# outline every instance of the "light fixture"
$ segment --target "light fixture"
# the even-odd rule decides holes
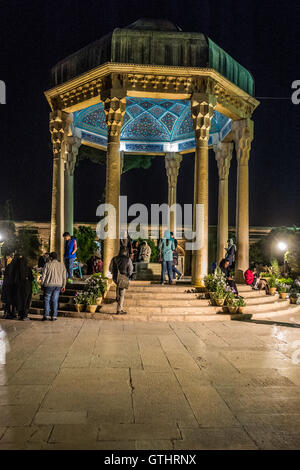
[[[281,241],[281,242],[278,243],[278,247],[280,251],[286,251],[287,247],[287,244],[286,243]]]

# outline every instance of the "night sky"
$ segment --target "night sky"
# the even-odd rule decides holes
[[[0,79],[7,83],[7,105],[0,105],[0,144],[1,166],[0,205],[7,199],[12,199],[16,220],[50,220],[52,168],[49,128],[49,107],[43,93],[49,87],[51,67],[67,56],[118,27],[124,27],[141,17],[170,19],[185,31],[203,32],[254,74],[256,88],[256,96],[262,103],[254,113],[255,135],[250,160],[250,225],[300,225],[300,107],[291,103],[291,85],[294,80],[300,80],[300,0],[214,0],[132,1],[62,0],[58,2],[39,0],[0,0]],[[156,157],[150,170],[133,170],[122,177],[122,194],[128,194],[128,202],[159,203],[167,202],[167,183],[163,157]],[[105,180],[105,167],[84,160],[77,169],[75,177],[75,221],[96,221],[96,208],[103,192]],[[183,159],[178,185],[178,203],[191,203],[193,198],[193,155],[186,155]],[[210,224],[217,224],[217,169],[212,150],[210,156]],[[235,206],[236,163],[234,157],[229,183],[229,224],[235,224]]]

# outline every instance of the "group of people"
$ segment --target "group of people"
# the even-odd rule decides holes
[[[239,295],[236,283],[232,274],[234,270],[235,266],[235,262],[237,250],[235,245],[232,239],[230,239],[227,246],[225,258],[222,259],[219,265],[220,268],[225,277],[227,286],[231,289],[235,296]],[[244,273],[245,284],[251,286],[255,290],[265,290],[268,295],[269,293],[269,288],[267,280],[261,278],[259,273],[254,262]],[[217,267],[215,266],[217,265],[213,266],[213,270]]]
[[[129,236],[120,239],[120,250],[118,255],[112,259],[109,268],[116,286],[117,314],[127,314],[123,309],[125,294],[125,290],[128,288],[129,282],[134,272],[134,264],[139,261],[149,262],[151,255],[151,249],[146,241],[142,242],[140,245],[135,241],[132,243]],[[165,282],[166,271],[168,274],[169,284],[172,284],[176,278],[176,273],[179,280],[183,275],[177,270],[178,259],[178,255],[177,251],[178,243],[174,236],[173,232],[165,231],[164,238],[159,240],[158,247],[160,252],[161,272],[161,280],[162,286]]]
[[[64,259],[64,263],[58,262],[58,257],[56,252],[46,253],[41,256],[38,261],[38,267],[41,271],[40,285],[42,286],[44,295],[44,314],[42,320],[56,320],[58,311],[58,301],[60,293],[65,291],[66,283],[73,283],[73,267],[76,256],[77,246],[76,239],[66,232],[63,235],[65,240]],[[29,320],[28,314],[31,303],[32,295],[32,287],[34,279],[33,272],[25,257],[16,253],[11,262],[7,266],[5,270],[2,288],[1,299],[4,304],[4,318],[9,319]]]

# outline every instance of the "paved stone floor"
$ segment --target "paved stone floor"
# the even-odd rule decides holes
[[[185,449],[300,449],[300,363],[300,351],[300,317],[251,322],[162,323],[116,322],[60,318],[56,323],[42,322],[37,318],[30,322],[21,322],[0,320],[0,449],[126,449],[176,450]]]

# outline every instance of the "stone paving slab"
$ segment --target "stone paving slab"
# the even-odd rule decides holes
[[[6,351],[5,363],[0,364],[0,449],[43,449],[47,450],[74,449],[116,450],[145,449],[161,450],[176,449],[300,449],[300,365],[292,360],[296,347],[294,342],[300,340],[300,315],[291,320],[286,318],[279,322],[203,322],[167,323],[114,322],[61,318],[55,323],[5,321],[0,319],[0,327],[6,335],[5,345]]]
[[[188,449],[211,450],[258,450],[257,446],[250,436],[241,427],[227,428],[216,428],[197,429],[180,427],[183,439],[179,441],[174,441],[174,449],[183,450]]]

